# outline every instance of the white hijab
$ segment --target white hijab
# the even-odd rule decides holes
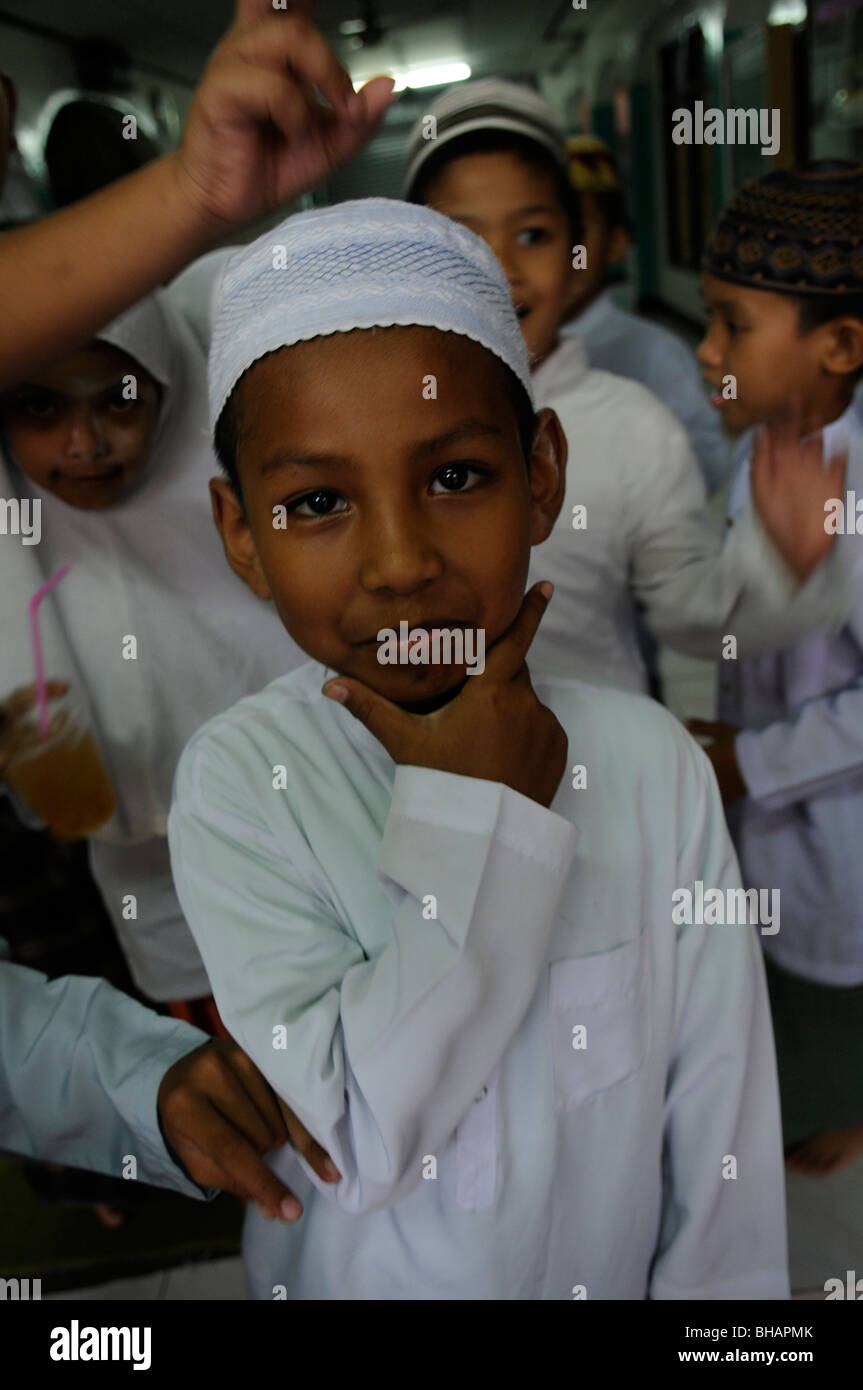
[[[29,481],[0,449],[0,495],[41,501],[41,543],[29,546],[18,535],[0,535],[0,696],[34,679],[28,625],[28,600],[49,575],[67,561],[71,571],[40,608],[47,676],[75,680],[88,698],[95,730],[117,793],[118,812],[95,838],[127,845],[164,833],[174,771],[184,744],[205,720],[306,659],[282,627],[273,605],[257,599],[229,569],[209,508],[207,479],[219,471],[207,433],[206,365],[188,325],[161,292],[157,292],[97,335],[131,355],[163,386],[159,425],[146,471],[135,490],[115,506],[98,511],[77,510]],[[137,660],[123,659],[123,643],[128,636],[137,638]]]

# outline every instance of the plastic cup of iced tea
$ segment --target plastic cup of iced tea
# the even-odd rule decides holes
[[[108,821],[116,810],[115,794],[94,739],[82,703],[71,690],[49,699],[50,726],[46,737],[40,733],[38,708],[34,692],[28,703],[21,692],[15,692],[5,704],[16,708],[0,731],[0,751],[5,761],[4,777],[16,800],[59,841],[73,841],[86,838]]]

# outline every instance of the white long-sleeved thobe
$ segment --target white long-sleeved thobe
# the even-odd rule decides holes
[[[839,631],[853,602],[852,579],[838,549],[800,585],[768,537],[752,505],[745,506],[724,538],[717,536],[706,511],[706,493],[686,433],[664,404],[637,383],[589,368],[583,343],[574,337],[562,343],[533,376],[537,404],[556,410],[568,441],[567,484],[564,504],[550,537],[531,552],[530,581],[551,580],[557,590],[531,647],[531,668],[639,692],[648,690],[635,622],[636,604],[642,606],[647,625],[657,639],[692,656],[719,661],[726,636],[735,636],[739,655],[778,649],[815,628]]]
[[[567,681],[534,680],[569,736],[569,767],[585,766],[587,787],[567,771],[550,810],[495,782],[395,764],[369,731],[319,691],[330,672],[312,662],[206,724],[182,754],[168,835],[180,901],[203,955],[225,1025],[333,1158],[343,1179],[330,1190],[287,1148],[273,1162],[306,1206],[303,1221],[290,1232],[248,1215],[244,1257],[256,1297],[379,1299],[787,1298],[783,1168],[772,1037],[758,942],[751,927],[672,925],[672,893],[690,884],[738,887],[739,875],[713,776],[703,753],[671,716],[648,700]]]
[[[837,634],[814,634],[774,654],[721,664],[719,687],[719,716],[743,729],[735,741],[735,752],[749,795],[731,808],[730,820],[747,886],[780,890],[781,924],[777,934],[764,937],[764,947],[779,966],[827,986],[863,985],[863,516],[850,516],[850,528],[836,538],[857,564],[856,601],[845,627]],[[849,459],[842,504],[851,495],[863,504],[863,426],[854,405],[823,431],[825,457],[845,451]],[[749,488],[750,439],[744,439],[728,504],[732,516],[745,504]]]
[[[639,382],[646,387],[670,409],[686,430],[709,492],[715,492],[725,481],[730,471],[731,449],[717,413],[709,403],[695,355],[679,337],[661,326],[637,316],[616,304],[609,291],[604,291],[576,318],[560,327],[561,338],[577,335],[585,343],[591,367]]]

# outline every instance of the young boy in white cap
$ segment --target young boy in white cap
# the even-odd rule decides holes
[[[524,660],[548,602],[548,585],[525,592],[530,547],[547,536],[564,497],[565,442],[553,410],[535,414],[527,359],[505,276],[480,239],[430,210],[373,198],[297,216],[236,254],[223,280],[210,360],[211,421],[228,478],[212,481],[214,508],[230,564],[257,593],[271,595],[284,624],[313,660],[204,726],[182,755],[168,828],[178,891],[228,1028],[335,1162],[342,1180],[329,1188],[285,1149],[273,1161],[306,1207],[296,1236],[248,1214],[244,1251],[253,1296],[269,1299],[787,1298],[783,1184],[773,1051],[758,942],[750,927],[674,925],[672,894],[696,883],[734,893],[740,879],[706,757],[660,706],[562,679],[532,683]],[[436,665],[428,652],[447,633],[453,658]],[[480,645],[486,653],[483,673],[462,658]]]
[[[649,687],[635,618],[640,609],[653,636],[690,655],[719,660],[733,636],[738,654],[773,648],[816,626],[839,625],[851,602],[848,586],[832,581],[833,561],[818,565],[831,546],[821,524],[822,507],[787,482],[795,467],[811,477],[812,461],[785,460],[781,476],[760,457],[752,478],[757,507],[746,507],[722,545],[708,520],[704,485],[687,435],[667,407],[637,382],[591,368],[580,337],[557,337],[571,291],[573,252],[581,241],[579,202],[568,176],[564,130],[553,108],[530,88],[492,78],[448,90],[416,125],[409,141],[405,189],[410,200],[430,205],[484,237],[503,265],[529,353],[537,401],[557,411],[573,455],[567,495],[551,537],[534,558],[533,577],[553,580],[558,596],[537,637],[532,654],[537,668],[643,693]],[[825,500],[838,483],[826,474],[815,478]],[[798,507],[792,523],[788,505]]]

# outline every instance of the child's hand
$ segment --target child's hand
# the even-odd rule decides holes
[[[468,677],[464,687],[450,703],[434,713],[421,716],[410,714],[355,680],[341,676],[324,685],[324,693],[333,698],[344,692],[342,702],[382,743],[396,763],[424,767],[502,783],[545,806],[550,806],[567,764],[568,738],[553,713],[539,701],[531,685],[525,658],[552,593],[550,584],[539,584],[530,589],[512,626],[491,649],[482,675]]]
[[[751,472],[752,495],[765,529],[788,566],[802,582],[829,553],[836,536],[825,532],[825,504],[829,499],[843,496],[846,456],[835,456],[825,466],[821,434],[803,441],[800,407],[795,406],[786,420],[769,424],[756,441]]]
[[[710,737],[715,741],[704,750],[711,762],[718,782],[723,804],[727,805],[748,794],[747,788],[740,771],[735,752],[735,738],[740,729],[727,723],[691,719],[686,721],[685,727],[692,735]]]
[[[329,1158],[286,1105],[277,1097],[249,1057],[233,1042],[214,1039],[179,1059],[166,1072],[159,1087],[157,1107],[167,1141],[199,1186],[220,1188],[257,1203],[265,1217],[294,1222],[302,1213],[302,1205],[262,1161],[262,1155],[285,1144],[289,1138],[323,1182],[339,1181],[340,1176]]]
[[[352,156],[372,134],[389,102],[393,83],[389,77],[376,78],[355,94],[348,74],[313,24],[314,5],[306,0],[294,0],[287,12],[273,10],[271,0],[238,0],[233,26],[213,52],[190,106],[176,169],[189,199],[208,224],[229,226],[254,219],[308,190]],[[319,92],[330,105],[323,107],[316,97]]]

